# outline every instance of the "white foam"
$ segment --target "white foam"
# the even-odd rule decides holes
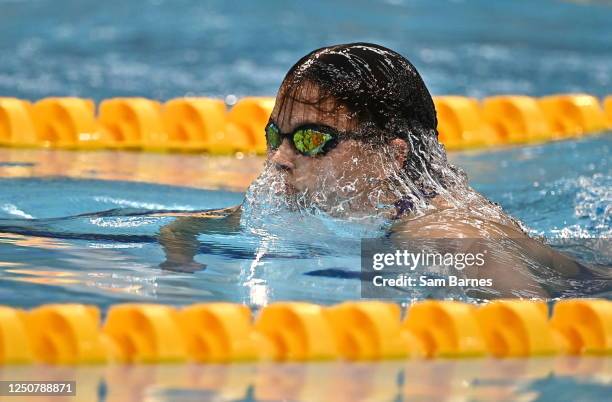
[[[23,211],[13,204],[8,203],[3,205],[1,209],[5,212],[11,215],[17,216],[21,218],[28,219],[34,219],[34,216],[31,215]]]

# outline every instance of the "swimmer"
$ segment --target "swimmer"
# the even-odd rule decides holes
[[[275,105],[265,129],[268,151],[264,170],[252,186],[251,195],[282,198],[289,208],[319,211],[334,217],[352,219],[380,215],[392,222],[390,237],[399,244],[412,239],[438,238],[449,239],[519,239],[517,247],[564,278],[578,277],[585,268],[529,236],[520,222],[504,213],[502,209],[471,188],[464,173],[447,161],[445,150],[438,140],[436,110],[431,96],[415,67],[401,55],[382,46],[366,43],[350,43],[316,49],[300,59],[287,73],[278,92]],[[159,239],[166,253],[166,260],[160,267],[171,270],[194,271],[204,267],[193,260],[198,251],[197,234],[209,231],[239,230],[241,210],[240,206],[198,215],[187,214],[161,229]],[[494,281],[494,297],[513,297],[519,289],[522,295],[549,297],[542,279],[513,251],[489,263],[486,270],[465,271],[466,276],[477,278],[482,274]],[[478,244],[465,242],[469,251],[477,252]]]

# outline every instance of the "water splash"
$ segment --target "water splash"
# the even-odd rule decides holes
[[[587,229],[590,237],[592,233],[600,233],[601,237],[612,238],[612,177],[601,174],[596,174],[590,177],[580,176],[577,181],[578,191],[575,198],[575,215],[580,218],[588,219],[588,224]]]
[[[406,164],[400,167],[393,163],[393,148],[384,146],[378,148],[363,143],[360,155],[342,161],[339,166],[322,173],[316,179],[316,186],[300,192],[291,185],[293,172],[280,168],[269,160],[263,172],[247,191],[243,207],[242,225],[245,229],[260,240],[257,263],[249,266],[243,284],[258,297],[248,299],[252,304],[261,305],[280,297],[279,290],[287,286],[281,282],[289,277],[276,271],[292,270],[316,274],[317,286],[324,286],[323,276],[328,275],[337,278],[359,270],[360,240],[365,237],[383,237],[402,225],[403,219],[396,216],[397,200],[409,200],[412,207],[406,219],[417,221],[425,216],[437,214],[472,226],[489,239],[508,239],[508,228],[525,240],[500,241],[493,260],[515,268],[516,276],[525,280],[510,290],[501,291],[496,288],[477,291],[478,297],[499,297],[511,294],[517,297],[541,297],[540,286],[552,295],[567,297],[596,293],[605,288],[605,270],[600,269],[598,274],[579,268],[576,277],[567,277],[530,251],[528,229],[523,223],[505,213],[500,206],[490,201],[470,187],[464,172],[448,162],[444,148],[435,138],[435,132],[422,132],[417,133],[420,139]],[[601,205],[607,205],[605,185],[595,185],[591,180],[583,179],[580,186],[585,190],[577,193],[580,214],[588,215],[595,221],[604,221],[609,211]],[[299,244],[314,249],[307,261],[300,261],[284,267],[265,256],[271,253],[283,253]],[[426,292],[417,289],[399,295],[405,299],[428,297],[470,299],[472,294],[460,289],[440,289]],[[343,255],[353,258],[355,265],[339,269],[327,269],[341,248]],[[419,176],[409,169],[419,166],[422,170]],[[367,155],[368,169],[364,170],[363,155]],[[590,247],[583,242],[575,247]],[[288,298],[296,295],[295,286]],[[309,283],[307,279],[300,279],[300,283]],[[445,229],[452,230],[452,225]]]

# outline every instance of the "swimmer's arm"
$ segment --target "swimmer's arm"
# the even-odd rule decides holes
[[[392,238],[395,243],[401,245],[402,241],[418,239],[465,239],[463,252],[476,253],[482,252],[483,244],[476,241],[468,242],[472,239],[490,238],[494,236],[505,238],[511,238],[516,237],[527,238],[524,234],[511,228],[505,227],[501,230],[497,225],[490,222],[480,222],[476,225],[446,214],[435,214],[416,219],[399,222],[392,230]],[[468,278],[481,279],[491,279],[493,283],[493,289],[497,297],[511,298],[528,291],[532,297],[547,298],[548,294],[538,283],[526,265],[518,256],[511,253],[504,253],[503,258],[491,258],[485,259],[485,266],[475,269],[466,268],[463,272]]]
[[[160,228],[158,239],[166,255],[166,260],[159,266],[163,269],[185,272],[192,272],[204,269],[205,265],[197,263],[194,259],[198,252],[200,245],[197,238],[199,234],[209,232],[230,233],[239,229],[241,211],[240,206],[211,211],[191,213],[168,213],[163,216],[178,216],[176,220]]]

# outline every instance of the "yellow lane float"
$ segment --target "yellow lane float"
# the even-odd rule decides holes
[[[375,360],[406,357],[410,355],[424,355],[423,347],[418,340],[409,334],[405,334],[401,331],[400,320],[400,310],[398,305],[392,303],[374,302],[346,302],[341,304],[327,308],[325,312],[333,332],[339,355],[348,360]]]
[[[32,104],[28,101],[22,100],[15,98],[6,98],[0,97],[0,145],[5,146],[34,146],[39,145],[39,143],[32,117]]]
[[[245,133],[249,139],[249,145],[250,149],[260,154],[264,154],[266,151],[265,127],[269,119],[271,113],[274,107],[275,99],[268,97],[246,97],[239,100],[230,110],[228,116],[228,123],[230,132],[232,137],[239,134],[234,134],[235,130],[239,130]]]
[[[101,144],[101,137],[96,128],[95,105],[93,100],[70,97],[60,97],[56,98],[45,98],[35,103],[32,109],[34,125],[37,133],[38,145],[55,147],[80,149],[99,148]]]
[[[434,96],[433,98],[438,118],[438,125],[439,139],[449,150],[466,149],[496,144],[502,142],[497,137],[495,132],[488,126],[487,126],[482,118],[480,107],[477,99],[459,96]]]
[[[403,328],[415,335],[424,346],[427,357],[458,357],[481,356],[486,352],[485,346],[475,311],[477,306],[465,303],[450,301],[425,301],[414,304],[409,310],[407,317],[403,324]]]
[[[117,354],[113,358],[121,362],[151,363],[156,362],[177,362],[186,360],[186,349],[180,329],[176,309],[169,306],[150,304],[123,304],[114,306],[109,309],[108,316],[102,331],[117,345]]]
[[[405,320],[400,320],[400,308],[395,304],[377,301],[350,301],[329,307],[303,302],[278,302],[262,308],[253,322],[253,313],[244,305],[228,303],[200,303],[181,308],[152,304],[118,304],[111,307],[102,325],[98,307],[76,304],[49,304],[25,311],[0,305],[0,364],[39,362],[51,364],[71,364],[117,362],[122,363],[156,363],[193,361],[203,363],[221,363],[268,360],[288,362],[338,359],[347,360],[375,360],[420,358],[458,358],[488,356],[504,358],[556,355],[612,354],[612,301],[601,299],[569,299],[555,302],[552,318],[548,318],[548,308],[546,302],[514,299],[493,301],[482,305],[451,301],[424,301],[415,303],[407,309]]]
[[[492,302],[479,308],[477,314],[483,333],[483,337],[489,353],[496,357],[520,357],[553,354],[559,351],[558,341],[548,321],[547,305],[543,302],[520,300],[501,300]]]
[[[612,302],[605,300],[572,299],[559,301],[555,304],[551,323],[552,327],[560,332],[566,340],[569,353],[574,354],[581,354],[585,353],[594,354],[608,354],[612,353],[612,311],[611,306]]]
[[[529,143],[543,141],[549,139],[551,133],[547,121],[544,116],[536,99],[526,96],[496,96],[485,98],[482,103],[482,111],[484,119],[496,133],[496,136],[500,143],[511,144]]]
[[[158,101],[137,97],[135,98],[113,98],[102,101],[99,108],[99,116],[98,120],[100,129],[104,134],[108,147],[115,148],[141,148],[147,150],[164,150],[170,147],[169,138],[164,128],[162,120],[162,106]]]
[[[544,97],[539,100],[539,104],[542,109],[552,131],[558,138],[563,138],[574,135],[596,132],[604,130],[608,127],[605,116],[598,99],[590,95],[582,94],[567,94],[565,95],[556,95]]]
[[[162,104],[158,101],[144,98],[115,98],[103,100],[96,116],[95,105],[91,100],[71,97],[42,99],[33,105],[28,101],[14,98],[0,97],[0,146],[20,147],[58,147],[74,149],[140,149],[150,151],[181,151],[231,155],[235,152],[265,154],[267,150],[264,130],[276,100],[270,97],[247,97],[239,99],[228,111],[224,100],[204,97],[191,97],[172,99]],[[462,96],[433,96],[437,113],[439,138],[449,151],[543,142],[576,137],[589,133],[601,132],[612,128],[612,96],[607,97],[602,103],[593,96],[582,94],[562,94],[538,98],[516,95],[492,96],[480,100]]]
[[[251,140],[247,133],[237,129],[230,133],[227,129],[227,112],[225,104],[222,100],[209,98],[180,98],[168,101],[164,106],[163,116],[166,130],[169,136],[171,147],[176,150],[199,151],[204,151],[214,154],[230,154],[237,151],[249,151],[251,146]]]
[[[59,304],[55,305],[44,305],[30,311],[26,316],[26,320],[34,354],[36,360],[45,363],[54,364],[102,363],[107,361],[108,345],[100,331],[100,313],[98,307],[78,304]]]
[[[15,309],[10,307],[0,306],[0,364],[28,363],[32,361],[32,355],[30,345],[28,341],[28,332],[26,326],[26,314],[23,310]]]
[[[263,336],[255,330],[252,323],[250,310],[247,306],[229,303],[202,303],[183,308],[178,314],[180,326],[185,339],[188,355],[194,360],[200,362],[226,362],[255,360],[261,357],[271,359],[274,352],[272,344]]]
[[[284,303],[275,303],[263,308],[258,317],[255,324],[256,329],[269,339],[274,346],[274,360],[284,361],[325,360],[335,358],[337,354],[333,339],[332,330],[324,314],[324,307],[315,304],[296,302],[286,302]]]
[[[604,104],[604,109],[606,114],[608,126],[608,129],[612,129],[612,95],[605,97]]]

